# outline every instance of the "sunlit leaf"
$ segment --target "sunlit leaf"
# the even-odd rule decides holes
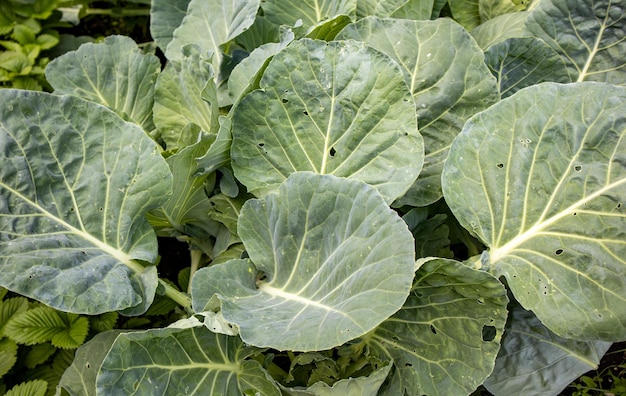
[[[107,106],[127,121],[131,121],[143,127],[146,132],[151,132],[155,129],[152,117],[152,108],[154,101],[154,82],[160,70],[160,61],[155,55],[142,53],[133,40],[124,36],[109,36],[101,43],[85,43],[78,50],[69,52],[53,60],[46,68],[46,77],[56,94],[72,94],[87,100]]]
[[[236,176],[254,195],[261,196],[273,191],[293,172],[308,171],[360,180],[375,186],[387,201],[391,201],[404,193],[414,181],[422,167],[423,151],[422,137],[417,130],[413,101],[397,64],[383,54],[355,41],[339,41],[327,42],[304,39],[290,45],[274,57],[265,71],[258,90],[246,95],[233,111],[232,165]]]
[[[223,58],[221,46],[233,39],[252,25],[254,21],[260,4],[260,0],[190,0],[187,12],[181,24],[173,33],[173,38],[167,46],[165,53],[169,60],[181,60],[182,48],[188,44],[196,44],[204,55],[209,52],[213,53],[213,62],[214,70],[219,71]]]
[[[120,334],[116,339],[101,365],[96,383],[98,395],[108,395],[113,388],[124,394],[139,394],[162,395],[173,393],[181,393],[187,395],[224,395],[257,394],[272,396],[279,396],[281,392],[257,361],[246,360],[255,350],[244,346],[239,338],[212,333],[203,326],[184,329],[170,328]]]
[[[8,90],[1,90],[0,125],[0,204],[0,284],[23,295],[40,300],[53,307],[71,312],[96,314],[109,311],[128,309],[127,313],[146,310],[152,300],[157,284],[156,268],[144,265],[138,261],[155,262],[157,254],[156,235],[143,217],[144,213],[160,204],[171,192],[171,174],[156,145],[138,126],[125,122],[106,108],[72,96],[61,97],[43,93]]]
[[[293,26],[297,24],[305,28],[309,28],[323,21],[337,17],[339,15],[346,15],[352,19],[356,18],[357,0],[265,0],[262,4],[263,11],[266,18],[275,24],[282,25]]]
[[[578,339],[616,341],[626,338],[626,230],[624,226],[626,186],[626,88],[599,83],[581,83],[565,85],[543,83],[520,91],[471,119],[453,144],[442,176],[445,199],[460,223],[489,247],[478,265],[498,276],[505,276],[517,300],[528,310],[532,310],[547,327],[561,337]]]
[[[414,269],[414,250],[411,236],[403,221],[386,205],[376,190],[362,182],[306,172],[298,172],[289,177],[276,194],[268,195],[264,200],[247,200],[239,217],[238,230],[251,260],[234,260],[199,270],[192,280],[193,305],[196,312],[215,308],[215,297],[220,301],[223,317],[239,327],[241,337],[248,344],[284,350],[310,351],[331,348],[364,334],[376,326],[399,308],[406,298]]]

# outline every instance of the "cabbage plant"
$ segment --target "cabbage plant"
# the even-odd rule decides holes
[[[72,365],[64,374],[56,394],[227,395],[468,395],[482,385],[495,395],[557,394],[582,373],[594,368],[611,343],[626,340],[626,80],[623,4],[612,0],[461,1],[283,0],[152,0],[151,27],[156,46],[139,46],[128,37],[112,36],[99,43],[89,43],[50,62],[45,71],[54,93],[0,90],[0,286],[66,313],[95,315],[116,311],[126,316],[141,316],[158,300],[173,299],[181,319],[161,329],[104,331],[78,349]],[[176,238],[189,246],[191,261],[178,283],[158,275],[168,263],[158,261],[159,238]]]

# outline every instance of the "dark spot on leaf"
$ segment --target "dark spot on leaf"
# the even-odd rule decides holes
[[[414,366],[410,363],[405,363],[405,367],[412,367]]]
[[[561,255],[563,253],[563,249],[557,249],[555,252],[556,255]]]
[[[88,363],[86,363],[86,367],[87,369],[91,368],[90,364]]]
[[[579,165],[576,165],[574,168],[574,169],[576,172],[580,172],[582,169],[583,168]]]
[[[618,209],[620,209],[622,207],[622,203],[618,203],[616,207]]]
[[[282,99],[282,103],[288,103],[288,99],[284,98]]]
[[[503,168],[504,166],[504,164],[502,163],[498,163],[497,166],[499,168]]]
[[[577,214],[577,212],[574,212],[573,215],[576,216]]]
[[[332,146],[329,152],[330,156],[333,157],[335,156],[336,152],[336,151]]]
[[[103,209],[102,206],[101,208],[100,206],[99,211],[101,211],[102,213]]]
[[[434,326],[431,324],[430,327],[430,329],[433,334],[437,334],[437,332]]]
[[[423,297],[423,294],[419,292],[417,292],[415,293],[417,297]]]
[[[494,326],[490,326],[484,325],[482,331],[482,337],[483,341],[489,342],[494,340],[496,335],[496,329]]]
[[[304,110],[306,111],[303,111],[303,114],[307,116],[309,115],[308,111]]]
[[[481,297],[477,299],[477,302],[482,305],[483,304],[485,303],[483,298]]]
[[[258,142],[258,147],[261,148],[263,148],[265,144],[266,143],[261,142],[259,144]]]

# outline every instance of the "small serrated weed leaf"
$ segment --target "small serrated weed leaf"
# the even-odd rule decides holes
[[[47,389],[47,382],[43,380],[32,380],[34,381],[25,382],[15,386],[4,395],[6,396],[45,396]]]
[[[14,341],[6,338],[0,340],[0,377],[4,376],[13,366],[16,363],[18,346]]]
[[[51,339],[52,344],[58,348],[67,349],[73,349],[77,348],[84,343],[84,342],[89,330],[89,320],[85,317],[70,313],[59,313],[59,315],[64,320],[66,327],[55,333]]]
[[[14,297],[16,298],[11,298],[4,301],[0,301],[0,337],[2,337],[4,333],[3,332],[4,327],[9,320],[14,316],[22,313],[28,310],[28,299],[24,297]]]
[[[29,310],[11,318],[4,328],[5,334],[20,344],[31,345],[50,341],[57,332],[61,331],[67,327],[57,311],[49,307],[41,306]]]

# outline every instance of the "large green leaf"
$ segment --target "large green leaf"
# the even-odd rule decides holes
[[[410,295],[401,310],[383,323],[371,334],[367,334],[366,341],[370,346],[372,355],[393,360],[395,367],[388,385],[380,394],[393,396],[398,395],[420,396],[424,394],[435,396],[468,395],[492,372],[507,317],[506,307],[508,300],[504,286],[494,277],[485,272],[472,269],[454,260],[436,258],[426,260],[417,272]]]
[[[510,317],[502,341],[502,345],[496,361],[494,371],[483,385],[495,395],[521,395],[525,396],[558,395],[573,381],[588,371],[597,368],[601,358],[613,343],[598,341],[587,342],[565,339],[557,336],[545,327],[541,323],[532,312],[526,311],[517,304],[511,304],[510,311]]]
[[[198,138],[197,134],[184,134],[184,131],[189,131],[188,125],[192,124],[198,127],[202,133],[216,135],[219,127],[219,111],[213,71],[210,58],[201,53],[200,49],[194,45],[189,45],[182,48],[183,53],[180,61],[169,61],[157,80],[155,88],[154,115],[154,122],[159,130],[159,134],[169,151],[185,147],[196,142]],[[209,99],[205,101],[203,92],[210,92]]]
[[[233,111],[233,140],[231,153],[235,175],[255,195],[262,196],[274,190],[293,172],[308,171],[360,180],[375,186],[388,203],[403,194],[415,180],[421,168],[423,159],[423,142],[417,128],[413,101],[397,64],[386,56],[362,43],[351,41],[326,42],[303,39],[292,44],[276,55],[269,64],[260,83],[261,89],[248,94]]]
[[[171,192],[171,174],[156,145],[137,125],[126,122],[104,107],[75,97],[13,90],[1,90],[0,98],[0,190],[0,284],[23,295],[37,299],[53,307],[70,312],[95,314],[110,311],[128,309],[127,313],[144,312],[151,302],[157,285],[156,269],[152,266],[145,267],[136,260],[155,262],[157,255],[156,235],[143,217],[144,213],[158,206]]]
[[[265,17],[272,22],[278,25],[294,26],[297,23],[305,28],[309,28],[323,21],[334,18],[339,15],[346,15],[352,19],[356,19],[357,5],[357,0],[264,0],[262,6]]]
[[[151,0],[150,13],[150,32],[156,43],[161,50],[165,51],[170,41],[172,40],[174,32],[182,22],[186,14],[188,6],[191,0]]]
[[[416,182],[405,196],[398,201],[399,205],[425,206],[441,198],[440,179],[441,171],[451,143],[469,117],[496,102],[499,98],[496,81],[484,63],[483,53],[465,30],[455,22],[447,19],[432,21],[417,21],[369,17],[349,26],[338,35],[338,39],[354,39],[364,41],[369,45],[385,53],[400,64],[405,79],[415,100],[419,129],[424,138],[426,155],[423,169]]]
[[[283,350],[311,351],[332,348],[368,332],[400,308],[408,294],[414,269],[414,253],[412,237],[405,224],[385,203],[375,189],[361,182],[328,175],[319,175],[309,172],[300,172],[292,175],[281,185],[278,194],[269,195],[263,200],[251,199],[243,206],[237,229],[251,260],[236,260],[199,270],[192,281],[193,306],[196,312],[215,308],[218,299],[224,319],[238,326],[244,343]]]
[[[626,236],[624,200],[626,189],[626,88],[600,83],[580,83],[565,85],[545,83],[522,90],[472,118],[452,145],[442,178],[445,199],[461,224],[490,247],[481,260],[484,268],[499,276],[504,275],[515,296],[526,309],[532,310],[547,327],[561,337],[577,339],[616,341],[626,339]]]
[[[119,334],[101,365],[97,380],[97,395],[110,395],[113,389],[120,394],[155,396],[160,395],[236,395],[242,394],[276,396],[281,395],[278,387],[257,361],[245,360],[257,350],[244,346],[239,338],[213,333],[202,326],[183,329],[174,328],[160,329],[153,329],[141,332]]]
[[[101,43],[85,43],[78,50],[69,52],[53,60],[46,68],[46,77],[56,94],[72,94],[93,102],[105,105],[127,120],[142,126],[146,132],[153,132],[152,108],[154,101],[154,84],[161,67],[159,59],[155,55],[142,53],[133,40],[124,36],[109,36]]]
[[[626,18],[626,7],[623,2],[612,0],[542,0],[530,14],[526,24],[527,29],[537,37],[543,40],[560,53],[569,68],[572,80],[577,81],[599,81],[622,85],[626,85],[626,64],[623,59],[626,52],[626,40],[624,40],[624,22]]]
[[[173,33],[173,38],[168,45],[165,54],[169,60],[180,60],[182,55],[182,48],[189,44],[195,44],[199,46],[202,53],[214,53],[213,62],[214,70],[219,71],[223,56],[221,46],[233,39],[252,25],[254,21],[260,4],[260,0],[190,0],[188,7],[188,11],[181,24]]]

